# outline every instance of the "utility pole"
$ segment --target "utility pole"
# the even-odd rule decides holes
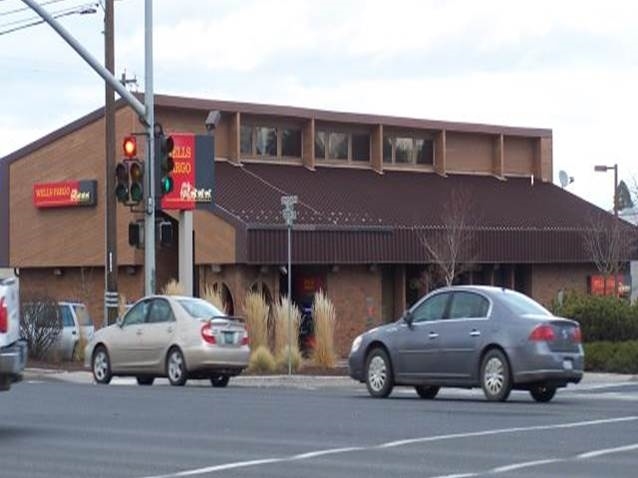
[[[115,175],[114,171],[115,157],[115,96],[113,88],[105,81],[105,212],[106,246],[105,269],[105,290],[104,303],[105,307],[103,325],[109,325],[116,322],[119,307],[118,282],[117,229],[117,206],[114,191]],[[114,69],[114,0],[105,0],[104,32],[105,68],[113,75]]]
[[[152,0],[145,0],[145,108],[147,128],[147,170],[145,175],[147,183],[144,189],[146,206],[144,238],[145,244],[145,295],[155,294],[156,285],[155,268],[156,259],[155,238],[155,200],[154,163],[155,159],[154,150],[155,123],[154,108],[153,77],[153,69]]]

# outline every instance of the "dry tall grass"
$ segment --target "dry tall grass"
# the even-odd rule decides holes
[[[252,350],[256,350],[262,346],[268,347],[268,319],[270,309],[261,293],[255,292],[249,292],[246,296],[243,303],[243,314],[246,320],[250,343]]]
[[[164,287],[162,290],[162,295],[184,295],[184,290],[181,284],[175,279],[171,279]]]
[[[335,351],[335,341],[334,336],[335,330],[336,316],[335,309],[333,304],[323,291],[319,291],[315,296],[312,313],[314,321],[315,345],[312,357],[315,365],[323,367],[335,367],[337,358]]]
[[[276,367],[275,359],[267,346],[262,345],[255,349],[254,350],[250,357],[248,369],[249,371],[257,373],[273,373]]]
[[[207,284],[204,288],[204,292],[202,298],[210,303],[216,307],[224,313],[227,313],[227,308],[224,302],[221,287],[215,287],[211,285]]]
[[[118,303],[118,316],[121,317],[125,314],[126,310],[127,300],[126,296],[122,294],[119,294]],[[103,323],[106,323],[106,319],[105,322]]]
[[[288,297],[283,297],[278,301],[274,307],[274,339],[275,357],[279,360],[283,354],[287,364],[288,350],[289,342],[291,345],[291,349],[292,357],[299,354],[298,340],[301,317],[301,313],[298,307],[293,302],[292,305]],[[292,333],[291,338],[289,334],[290,328]],[[291,320],[291,324],[289,324],[289,316]]]

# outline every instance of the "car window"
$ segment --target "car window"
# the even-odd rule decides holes
[[[147,315],[150,302],[147,299],[134,305],[128,312],[124,317],[123,322],[123,326],[135,325],[144,323]]]
[[[537,302],[521,293],[509,290],[505,290],[498,296],[511,311],[518,315],[535,315],[552,316],[551,312],[550,312]]]
[[[419,305],[412,311],[413,323],[425,321],[439,320],[443,319],[450,294],[446,293],[440,293],[427,299]]]
[[[209,318],[217,316],[223,316],[227,315],[205,300],[195,298],[191,299],[178,299],[177,301],[192,318]]]
[[[59,307],[63,327],[73,327],[75,326],[72,313],[70,307],[65,305]]]
[[[73,306],[79,325],[85,326],[94,325],[89,314],[86,305],[78,304]]]
[[[169,322],[175,320],[169,303],[164,299],[156,299],[152,301],[147,319],[147,323],[154,323]]]
[[[455,292],[453,295],[450,307],[449,319],[470,318],[480,318],[487,317],[487,313],[489,308],[489,301],[482,296],[471,292]]]

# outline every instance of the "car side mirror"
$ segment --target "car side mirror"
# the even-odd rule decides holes
[[[410,311],[406,311],[404,314],[403,319],[405,321],[409,328],[411,328],[412,327],[414,318],[412,313]]]

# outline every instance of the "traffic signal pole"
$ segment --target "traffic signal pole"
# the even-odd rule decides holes
[[[154,150],[155,146],[154,133],[155,118],[154,113],[153,72],[152,0],[145,0],[145,102],[147,134],[146,160],[147,170],[145,176],[147,183],[144,189],[145,197],[145,212],[144,241],[145,265],[144,269],[145,277],[145,295],[155,294],[156,285],[155,274],[156,270],[155,229],[155,183],[154,179],[155,169],[154,165],[155,157]]]
[[[153,69],[152,46],[152,0],[145,0],[145,101],[143,105],[108,69],[103,66],[55,19],[34,0],[21,0],[35,12],[61,36],[91,67],[100,76],[115,90],[138,115],[146,130],[147,146],[146,166],[150,173],[145,175],[148,179],[147,186],[145,190],[145,294],[152,294],[155,290],[155,231],[154,227],[155,217],[153,170],[154,157],[153,152],[154,121]]]

